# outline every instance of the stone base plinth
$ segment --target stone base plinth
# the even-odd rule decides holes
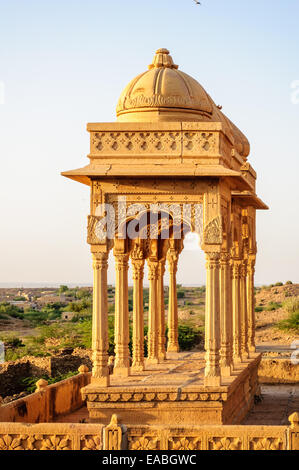
[[[173,426],[177,425],[216,424],[240,424],[254,403],[254,396],[260,393],[257,376],[259,362],[261,358],[261,354],[252,354],[251,358],[237,365],[231,376],[223,378],[220,386],[204,386],[204,359],[202,353],[178,353],[176,357],[172,356],[162,363],[140,372],[135,372],[129,377],[121,379],[112,375],[110,386],[106,387],[100,387],[94,382],[80,390],[86,400],[89,413],[89,421],[105,424],[110,422],[112,414],[116,413],[120,422],[129,425],[143,424],[147,425],[160,424]]]

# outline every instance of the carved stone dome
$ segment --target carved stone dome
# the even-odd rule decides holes
[[[148,70],[135,77],[124,89],[119,99],[116,110],[118,122],[126,122],[189,121],[222,122],[223,130],[233,143],[240,154],[246,157],[250,151],[249,142],[242,132],[221,112],[221,107],[217,106],[205,90],[194,78],[179,70],[177,65],[175,65],[167,49],[157,49],[152,63],[148,66]]]
[[[123,91],[119,99],[116,111],[117,113],[118,121],[138,121],[167,120],[165,121],[200,120],[204,117],[209,118],[213,112],[213,102],[201,85],[194,78],[179,70],[177,65],[175,65],[167,49],[158,49],[152,63],[148,66],[149,70],[139,75],[132,80]]]

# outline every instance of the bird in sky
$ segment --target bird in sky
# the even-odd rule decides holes
[[[196,4],[202,5],[200,4],[202,3],[196,0],[194,0]]]

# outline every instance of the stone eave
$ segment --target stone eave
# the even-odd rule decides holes
[[[61,175],[90,186],[90,179],[98,177],[140,177],[144,178],[159,177],[175,177],[179,178],[186,177],[205,177],[224,178],[229,179],[232,189],[245,190],[252,189],[241,173],[237,171],[226,168],[221,165],[182,164],[180,169],[179,165],[159,164],[146,165],[146,175],[144,165],[126,165],[114,164],[112,165],[106,164],[104,165],[88,165],[82,168],[62,172]]]
[[[232,199],[238,201],[239,204],[243,206],[251,206],[259,210],[268,210],[269,208],[257,195],[248,191],[240,192],[236,191],[232,191]]]

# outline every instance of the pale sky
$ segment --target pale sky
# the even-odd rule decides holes
[[[116,103],[123,88],[133,77],[147,69],[157,48],[166,47],[182,70],[197,79],[222,109],[250,139],[251,147],[250,162],[258,174],[257,193],[270,207],[270,212],[260,211],[257,218],[258,255],[256,270],[256,284],[291,280],[298,283],[299,185],[298,179],[299,171],[299,0],[202,0],[202,7],[191,0],[115,0],[111,1],[95,0],[0,0],[0,142],[1,172],[0,283],[23,284],[92,284],[91,253],[86,242],[86,226],[89,209],[89,187],[61,177],[59,172],[86,165],[89,148],[89,136],[86,130],[86,122],[114,121]],[[204,257],[199,249],[182,252],[177,281],[184,284],[201,284],[205,282]],[[114,282],[113,264],[109,269],[109,282]]]

